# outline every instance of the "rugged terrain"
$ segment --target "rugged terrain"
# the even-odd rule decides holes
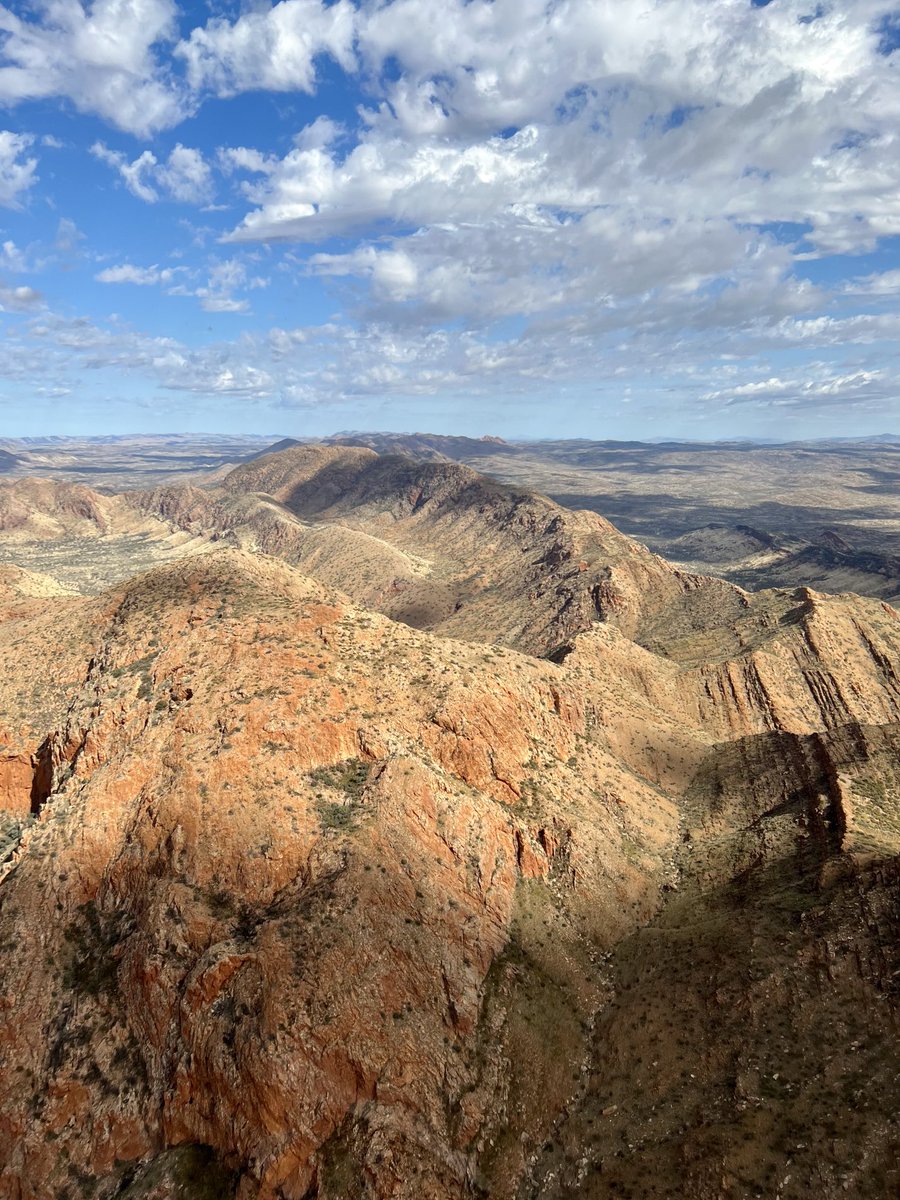
[[[421,462],[344,446],[287,448],[244,464],[205,488],[181,484],[105,496],[80,486],[14,481],[0,492],[0,726],[0,1196],[16,1200],[207,1197],[271,1200],[532,1200],[568,1197],[890,1197],[900,1188],[898,1019],[900,618],[883,600],[796,587],[755,592],[673,567],[604,521],[446,461]],[[128,538],[144,548],[129,571]],[[29,549],[48,549],[37,571]]]
[[[82,484],[104,493],[189,483],[202,486],[220,481],[232,468],[248,459],[300,445],[354,446],[431,463],[459,462],[518,489],[543,491],[568,508],[593,510],[686,570],[723,577],[750,590],[808,585],[830,592],[850,590],[895,602],[900,598],[900,440],[894,436],[783,444],[737,442],[505,441],[496,437],[475,438],[426,434],[347,433],[324,439],[190,435],[145,437],[9,439],[0,442],[0,473],[11,479],[30,476]]]
[[[465,463],[506,483],[541,490],[568,507],[596,510],[629,534],[691,570],[720,575],[749,589],[807,584],[829,591],[851,590],[893,600],[900,596],[900,439],[894,437],[772,445],[747,442],[728,443],[573,441],[504,442],[495,438],[471,439],[429,435],[347,434],[330,440],[423,459],[446,458]]]

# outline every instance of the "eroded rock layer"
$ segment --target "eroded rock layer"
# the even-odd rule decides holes
[[[589,514],[563,518],[550,502],[501,489],[452,464],[387,464],[365,449],[289,450],[254,463],[216,492],[159,492],[122,502],[161,520],[222,534],[235,504],[295,536],[283,558],[215,544],[91,596],[46,593],[11,576],[0,593],[0,1196],[16,1200],[231,1196],[246,1200],[337,1200],[601,1197],[892,1196],[898,1180],[897,937],[900,836],[900,619],[885,603],[803,590],[754,594],[674,570]],[[369,609],[291,564],[303,539],[337,530],[341,542],[320,541],[318,561],[341,567],[337,545],[378,545],[458,589],[453,612],[421,629]]]

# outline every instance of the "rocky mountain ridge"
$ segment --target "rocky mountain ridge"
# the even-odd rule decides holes
[[[214,489],[162,488],[109,501],[193,549],[93,594],[51,593],[12,568],[0,583],[0,858],[0,1196],[26,1200],[227,1196],[247,1200],[450,1200],[600,1197],[888,1196],[900,1183],[897,1164],[898,855],[900,851],[900,619],[881,601],[802,588],[756,594],[674,569],[592,514],[577,514],[449,463],[415,464],[358,449],[302,447],[242,465]],[[389,580],[436,579],[452,601],[392,620]],[[42,493],[41,528],[72,507]]]
[[[355,447],[303,446],[256,458],[228,473],[217,490],[176,487],[126,497],[129,503],[194,533],[208,531],[278,556],[344,590],[360,602],[411,625],[452,635],[501,642],[538,654],[548,654],[599,619],[613,621],[632,635],[690,593],[698,606],[702,596],[727,612],[738,611],[747,603],[740,590],[718,581],[681,572],[622,534],[596,514],[572,512],[535,493],[498,484],[457,463],[419,462]]]

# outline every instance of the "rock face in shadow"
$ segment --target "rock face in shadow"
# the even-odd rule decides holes
[[[593,516],[563,515],[548,500],[502,489],[452,464],[406,464],[357,449],[302,449],[254,460],[213,493],[158,492],[128,499],[187,526],[268,511],[299,539],[337,532],[345,548],[363,538],[458,581],[479,562],[486,577],[436,630],[417,629],[371,610],[280,558],[217,543],[91,597],[0,594],[0,711],[9,763],[0,849],[0,1197],[29,1200],[234,1196],[238,1200],[459,1200],[621,1195],[690,1198],[887,1196],[897,1190],[897,940],[900,825],[900,619],[885,603],[800,589],[748,595],[731,586],[678,572]],[[318,560],[351,574],[337,550]]]

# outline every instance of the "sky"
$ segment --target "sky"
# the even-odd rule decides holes
[[[900,9],[875,0],[300,0],[176,4],[173,0],[34,0],[0,7],[0,436],[196,431],[312,435],[351,429],[411,430],[512,437],[687,438],[859,436],[900,429]]]

